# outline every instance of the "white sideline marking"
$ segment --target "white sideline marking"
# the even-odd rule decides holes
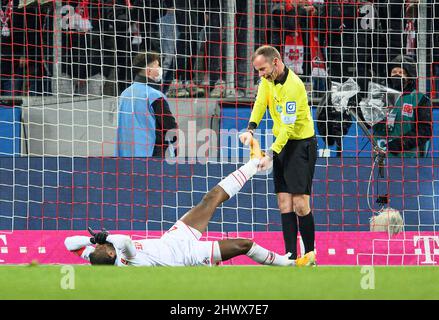
[[[46,252],[46,248],[44,247],[38,247],[38,253],[43,254],[47,253]]]
[[[5,254],[9,253],[8,252],[8,248],[6,247],[1,247],[0,249],[0,253]]]
[[[354,255],[354,249],[352,248],[348,249],[347,250],[347,254],[350,255]]]
[[[336,251],[335,249],[331,248],[328,249],[328,254],[331,255],[335,255]]]
[[[27,253],[27,247],[20,247],[19,250],[20,253]]]

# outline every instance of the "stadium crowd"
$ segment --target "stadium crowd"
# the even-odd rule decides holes
[[[240,98],[251,95],[248,89],[256,83],[257,77],[253,78],[248,74],[247,37],[249,30],[254,31],[254,45],[269,44],[278,48],[286,65],[302,78],[313,103],[330,91],[332,81],[343,82],[353,76],[360,88],[356,103],[368,96],[368,84],[372,81],[389,86],[390,74],[389,66],[394,59],[402,55],[416,62],[419,58],[417,43],[421,26],[425,32],[426,47],[427,78],[426,98],[438,98],[439,81],[439,2],[427,2],[426,19],[419,19],[419,0],[330,1],[320,0],[259,0],[254,3],[255,19],[247,19],[248,1],[238,1],[234,9],[234,43],[230,43],[226,37],[229,29],[227,16],[231,9],[226,0],[148,0],[75,0],[63,1],[58,15],[55,2],[48,0],[30,1],[16,0],[0,0],[1,6],[0,66],[1,70],[0,96],[50,95],[54,93],[70,95],[120,96],[136,79],[134,60],[139,53],[152,52],[160,53],[160,62],[163,74],[155,85],[168,98],[208,97],[217,98],[225,96],[225,89],[233,87],[233,97]],[[321,135],[341,136],[346,133],[352,120],[345,114],[340,114],[329,108],[317,120],[330,124],[320,131]],[[227,46],[234,46],[234,84],[226,83],[228,69],[225,64],[231,59]],[[332,140],[340,149],[340,137]],[[419,78],[419,71],[410,76]]]
[[[75,94],[118,95],[133,82],[132,61],[138,53],[146,50],[162,53],[163,90],[169,97],[221,97],[226,86],[226,45],[233,45],[226,42],[226,0],[203,1],[161,0],[87,0],[63,1],[60,14],[61,28],[54,23],[54,2],[49,0],[39,1],[1,0],[2,23],[1,46],[1,95],[49,94],[55,92]],[[340,80],[352,76],[357,78],[363,92],[367,91],[367,84],[372,77],[386,78],[386,68],[381,67],[402,53],[416,57],[416,33],[419,27],[417,0],[365,1],[285,0],[260,0],[255,2],[254,26],[247,26],[247,1],[238,1],[235,16],[235,86],[238,98],[244,96],[249,78],[246,72],[246,34],[249,28],[255,29],[255,46],[266,43],[277,47],[290,67],[301,76],[318,97],[329,87],[326,79]],[[427,24],[427,49],[427,61],[433,62],[428,69],[428,92],[436,96],[439,74],[439,39],[438,24],[439,4],[429,3]]]

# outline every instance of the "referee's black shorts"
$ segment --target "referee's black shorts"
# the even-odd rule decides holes
[[[312,187],[312,183],[317,156],[317,141],[316,136],[301,140],[289,140],[282,150],[280,154],[274,153],[273,162],[273,170],[275,193],[281,193],[300,194],[311,195]]]

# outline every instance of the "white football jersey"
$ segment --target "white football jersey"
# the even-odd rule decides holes
[[[199,241],[201,233],[179,221],[159,239],[131,240],[129,236],[123,235],[109,235],[106,240],[114,245],[116,252],[116,257],[115,266],[193,266],[202,265],[209,266],[213,265],[214,242],[208,241]],[[89,237],[77,236],[66,238],[65,245],[68,250],[75,252],[84,259],[90,261],[90,254],[96,249],[90,244]]]
[[[128,257],[123,251],[116,248],[117,257],[114,265],[121,266],[131,265],[136,266],[175,266],[182,265],[181,253],[180,256],[165,239],[147,239],[145,240],[141,240],[131,241],[135,249],[136,253],[133,257]]]

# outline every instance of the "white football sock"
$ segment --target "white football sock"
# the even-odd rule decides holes
[[[257,173],[257,167],[259,163],[259,159],[251,159],[251,160],[229,175],[218,184],[229,196],[230,198],[237,194],[248,180],[252,177]]]
[[[253,260],[259,263],[264,265],[283,266],[295,266],[295,261],[288,258],[291,254],[281,255],[274,252],[268,250],[254,243],[252,247],[246,255]]]

